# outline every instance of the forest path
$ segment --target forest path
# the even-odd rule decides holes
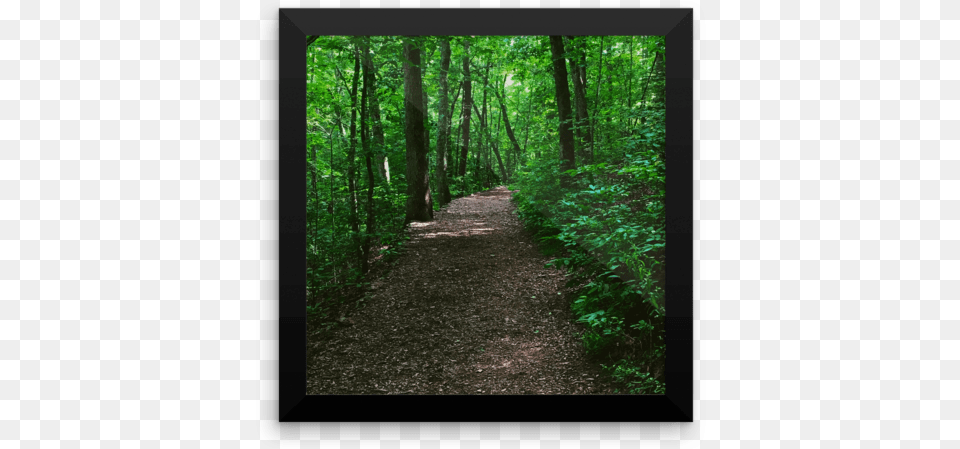
[[[580,338],[581,329],[575,324],[567,300],[563,298],[564,278],[561,271],[543,266],[550,259],[540,253],[531,235],[525,232],[510,200],[511,191],[500,187],[453,201],[430,222],[411,224],[410,240],[389,273],[372,283],[364,306],[351,317],[353,325],[333,331],[325,341],[308,342],[308,394],[602,394],[612,392],[612,387],[602,382],[597,364],[587,360]]]

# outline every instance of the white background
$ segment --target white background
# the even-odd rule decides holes
[[[325,447],[385,446],[541,447],[760,447],[849,445],[859,439],[891,447],[935,446],[960,436],[960,100],[960,1],[631,1],[389,1],[271,2],[23,0],[0,3],[0,438],[54,447],[183,447],[297,447],[317,439]],[[278,424],[277,8],[302,7],[695,7],[695,260],[695,424],[456,424],[442,425]]]

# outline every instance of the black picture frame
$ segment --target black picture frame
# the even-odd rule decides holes
[[[532,422],[691,422],[693,418],[693,221],[693,9],[279,9],[279,145],[279,218],[280,222],[279,251],[279,421],[284,422],[323,421],[328,422]],[[669,351],[666,360],[666,395],[589,395],[567,396],[526,395],[520,396],[449,395],[429,396],[397,395],[344,396],[306,394],[306,269],[304,265],[306,197],[306,163],[303,154],[306,144],[306,52],[305,36],[311,35],[665,35],[670,62],[666,66],[666,150],[668,171],[666,197],[667,269],[665,294],[670,305],[665,322],[665,337]]]

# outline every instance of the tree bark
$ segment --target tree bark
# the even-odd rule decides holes
[[[598,116],[598,112],[600,109],[600,87],[602,84],[603,61],[604,41],[604,36],[601,36],[599,51],[599,57],[596,94],[594,105],[594,111],[591,129],[596,141],[602,142],[602,136],[597,125]]]
[[[510,124],[506,107],[506,103],[503,97],[498,94],[497,96],[500,105],[501,113],[503,120],[505,129],[509,139],[513,146],[513,150],[515,155],[519,157],[521,151],[520,146],[517,140],[513,130]]]
[[[485,114],[481,114],[477,109],[476,111],[476,105],[474,105],[475,111],[480,118],[481,126],[481,130],[484,134],[483,135],[486,139],[494,153],[498,161],[502,181],[506,181],[506,175],[504,166],[498,149],[493,139],[490,134],[489,126],[487,126],[485,118],[484,119]]]
[[[585,164],[591,163],[590,150],[592,146],[592,133],[589,126],[589,118],[586,100],[586,92],[585,81],[583,77],[586,69],[579,64],[585,64],[585,57],[580,38],[569,36],[571,57],[568,58],[573,82],[576,114],[576,130],[577,138],[579,143],[578,148],[581,162]]]
[[[407,38],[403,46],[405,60],[403,65],[404,77],[406,163],[407,190],[406,213],[405,222],[418,221],[430,221],[433,217],[429,180],[429,170],[427,162],[427,147],[425,142],[423,92],[422,94],[421,61],[419,45]]]
[[[313,160],[311,165],[312,185],[314,195],[315,209],[314,208],[316,214],[313,221],[314,228],[312,233],[314,237],[313,246],[313,251],[318,251],[318,246],[316,241],[320,228],[320,199],[317,181],[317,166],[319,163],[317,152],[319,145],[312,145]]]
[[[389,160],[385,152],[385,137],[382,125],[377,83],[377,71],[375,66],[369,53],[369,43],[364,60],[365,68],[370,73],[369,80],[365,78],[364,83],[369,81],[370,87],[365,90],[369,96],[368,113],[372,134],[373,144],[373,153],[376,158],[378,174],[390,184]]]
[[[368,116],[370,111],[368,107],[368,99],[375,88],[373,65],[369,47],[369,37],[365,37],[362,48],[363,56],[363,93],[361,99],[361,142],[365,158],[367,181],[366,216],[366,228],[362,242],[361,274],[366,274],[369,268],[368,263],[372,236],[376,231],[376,219],[373,206],[374,187],[375,181],[373,171],[373,151],[370,146],[368,135]]]
[[[562,36],[550,36],[551,51],[553,59],[554,75],[559,118],[560,122],[559,127],[560,153],[561,163],[560,168],[562,173],[575,168],[574,141],[571,123],[573,116],[570,103],[570,94],[567,79],[566,65],[564,59],[564,49]],[[568,187],[571,179],[568,175],[561,175],[561,187]]]
[[[422,99],[424,123],[424,146],[428,154],[430,150],[430,125],[428,92],[426,86],[421,81],[422,90]],[[426,72],[427,60],[421,54],[421,80],[426,79]]]
[[[350,135],[350,144],[348,154],[349,167],[348,170],[348,186],[350,197],[349,199],[350,221],[351,228],[353,232],[353,242],[355,257],[358,261],[362,259],[362,246],[360,238],[359,225],[357,193],[357,184],[356,180],[357,174],[356,154],[357,134],[357,97],[360,74],[361,70],[360,63],[360,49],[355,44],[354,49],[354,73],[351,90],[351,112]]]
[[[440,93],[439,114],[436,169],[438,180],[437,186],[438,190],[438,200],[441,206],[451,202],[451,197],[446,174],[447,162],[447,154],[450,138],[450,130],[452,122],[449,99],[448,73],[450,64],[451,52],[449,38],[441,38],[441,61],[439,81]]]
[[[469,41],[464,39],[463,73],[464,77],[464,94],[462,106],[463,120],[460,126],[462,131],[460,158],[458,173],[459,176],[465,176],[470,135],[470,122],[472,105],[471,86],[471,81],[469,67]]]
[[[660,52],[656,52],[654,60],[649,70],[646,82],[645,82],[643,90],[641,94],[641,104],[640,111],[638,116],[642,116],[645,109],[647,89],[657,66],[657,63],[660,58]]]

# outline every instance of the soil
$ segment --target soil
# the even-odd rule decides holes
[[[455,200],[433,216],[435,221],[411,223],[409,240],[391,269],[370,284],[362,304],[334,330],[322,332],[312,329],[308,334],[308,394],[612,394],[614,386],[601,376],[599,363],[587,359],[580,336],[584,328],[573,320],[563,272],[543,265],[551,259],[541,254],[532,236],[524,230],[510,201],[511,191],[501,187]]]

